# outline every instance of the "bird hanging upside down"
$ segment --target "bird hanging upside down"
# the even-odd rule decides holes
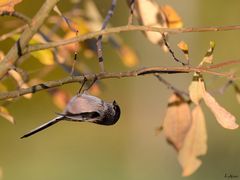
[[[60,121],[65,120],[69,121],[86,122],[90,122],[102,125],[113,125],[117,122],[119,118],[121,113],[120,108],[116,102],[114,101],[111,103],[106,102],[97,97],[90,95],[86,93],[82,93],[75,96],[70,100],[62,114],[60,112],[57,117],[42,125],[38,127],[27,133],[23,136],[20,138],[25,138],[30,136],[51,126]]]

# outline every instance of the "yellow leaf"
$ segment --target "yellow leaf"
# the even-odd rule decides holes
[[[0,14],[1,14],[5,11],[9,12],[13,12],[14,10],[14,6],[22,1],[23,0],[1,0],[0,3]]]
[[[167,139],[176,149],[178,151],[181,149],[184,139],[190,127],[191,123],[191,112],[189,106],[189,104],[180,96],[174,93],[169,99],[168,104],[166,115],[163,122],[163,131]]]
[[[193,79],[189,87],[189,93],[191,101],[195,103],[197,106],[199,103],[199,102],[202,98],[205,91],[205,87],[203,78],[201,74],[199,73],[194,73]]]
[[[14,78],[17,83],[19,87],[25,89],[30,87],[23,81],[23,80],[20,74],[16,71],[12,69],[8,71],[9,75],[10,75]],[[30,93],[22,96],[26,97],[24,98],[30,99],[32,97],[32,93]]]
[[[42,51],[38,51],[31,53],[32,56],[39,60],[42,64],[47,65],[53,65],[54,63],[53,55],[51,51],[49,50],[40,50]]]
[[[206,154],[207,150],[207,135],[204,116],[200,106],[198,105],[193,109],[192,114],[192,123],[190,128],[186,136],[182,147],[179,152],[178,158],[179,162],[182,167],[183,170],[182,175],[184,176],[188,176],[195,172],[198,169],[202,162],[198,159],[198,155],[199,156]]]
[[[14,120],[13,116],[11,116],[9,112],[5,107],[1,106],[0,107],[0,116],[1,116],[7,120],[11,123],[14,124]]]
[[[125,66],[129,67],[133,67],[137,65],[138,63],[138,58],[136,54],[131,48],[126,45],[124,45],[120,47],[118,51],[123,63],[124,63]]]
[[[207,92],[205,92],[203,98],[206,104],[210,109],[212,111],[218,122],[222,127],[229,129],[236,129],[240,126],[235,122],[236,120],[235,116],[234,116],[229,112],[221,106],[218,103],[214,98],[212,95]]]
[[[47,65],[53,65],[54,63],[54,58],[52,53],[51,50],[47,49],[46,50],[36,51],[31,53],[32,56],[39,60],[42,64]],[[31,40],[30,40],[29,44],[44,43],[45,43],[45,41],[39,34],[35,34]],[[19,39],[19,35],[13,35],[11,38],[16,41]]]
[[[143,25],[146,26],[157,27],[162,28],[166,28],[168,27],[167,24],[166,16],[165,15],[160,8],[159,4],[154,0],[136,0],[135,6],[136,5],[135,11],[138,17],[139,22]],[[154,44],[158,44],[162,47],[164,51],[167,51],[168,50],[166,46],[164,45],[163,40],[162,34],[157,32],[152,32],[148,31],[143,33],[147,34],[146,35],[149,41]]]
[[[170,28],[179,28],[183,27],[183,23],[180,16],[177,13],[171,6],[167,5],[163,6],[162,5],[162,9],[164,13],[166,16],[167,21],[169,29]]]

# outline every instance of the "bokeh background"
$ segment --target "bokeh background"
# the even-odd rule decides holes
[[[102,99],[111,101],[115,99],[120,105],[122,109],[122,114],[119,122],[114,126],[110,127],[98,126],[94,124],[84,123],[62,122],[32,137],[25,139],[19,139],[25,132],[47,121],[55,116],[55,112],[60,112],[54,105],[48,93],[44,92],[36,93],[31,100],[20,98],[8,106],[9,110],[17,120],[14,126],[0,117],[0,167],[2,168],[4,180],[24,179],[29,180],[54,180],[79,179],[90,180],[94,179],[105,180],[111,179],[120,180],[124,179],[129,180],[162,179],[172,180],[179,179],[184,179],[181,175],[181,169],[177,161],[177,155],[173,148],[168,145],[163,134],[156,135],[155,130],[161,123],[165,114],[167,100],[171,92],[152,76],[122,79],[111,79],[102,81],[104,88],[100,95]],[[224,129],[218,124],[209,110],[204,107],[206,119],[208,136],[208,153],[202,159],[203,164],[196,173],[186,179],[192,180],[209,179],[224,179],[224,173],[240,176],[240,156],[239,130],[232,131]],[[159,3],[172,5],[181,16],[185,27],[218,26],[240,24],[240,1],[199,0],[189,1],[159,0]],[[206,52],[210,40],[214,40],[217,44],[214,55],[215,63],[239,58],[240,31],[228,31],[224,32],[189,33],[170,36],[170,42],[177,55],[181,57],[176,45],[182,39],[190,45],[190,56],[192,65],[197,65]],[[160,48],[151,44],[139,31],[120,34],[124,41],[138,52],[140,61],[137,67],[143,67],[157,65],[177,65],[168,54],[164,54]],[[122,65],[118,56],[109,45],[105,44],[104,48],[105,64],[107,71],[124,71],[129,69]],[[229,87],[224,95],[215,94],[216,99],[233,113],[236,117],[240,117],[239,107],[233,89]],[[126,25],[128,17],[128,8],[125,1],[118,1],[116,11],[110,23],[114,26]],[[25,0],[20,4],[15,9],[32,17],[44,1]],[[191,74],[173,75],[162,75],[180,89],[186,90],[191,80]],[[219,88],[225,83],[226,79],[208,75],[204,75],[208,89],[213,92]],[[102,14],[106,14],[111,1],[107,0],[95,1]],[[52,80],[68,76],[60,69],[56,69],[48,78]],[[10,40],[0,43],[0,49],[6,52],[14,42]],[[59,6],[63,11],[71,9],[71,4],[67,1],[60,1]],[[77,83],[61,87],[71,92],[76,92],[79,86]],[[230,70],[235,71],[239,70],[238,65],[221,70],[225,71]],[[1,17],[0,22],[4,22],[12,18]],[[34,60],[29,59],[29,63],[26,67],[36,63]],[[1,24],[1,33],[6,32]],[[92,60],[97,65],[97,59]]]

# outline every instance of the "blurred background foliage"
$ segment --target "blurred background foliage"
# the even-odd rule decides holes
[[[69,179],[113,179],[117,180],[127,179],[131,180],[160,179],[181,179],[181,169],[177,161],[174,149],[168,145],[162,134],[156,135],[155,130],[161,123],[164,117],[168,98],[171,93],[166,87],[157,81],[153,76],[121,79],[110,79],[102,81],[102,89],[99,96],[105,100],[111,101],[115,99],[120,105],[122,109],[122,114],[120,120],[115,126],[107,127],[84,123],[62,122],[32,137],[25,139],[18,138],[27,131],[54,117],[56,112],[60,111],[53,103],[50,94],[43,91],[33,95],[32,99],[18,98],[15,102],[8,105],[8,109],[15,118],[17,124],[13,125],[1,118],[0,123],[0,167],[2,168],[4,180],[21,179],[47,180],[54,179],[62,180]],[[240,136],[238,130],[234,131],[224,129],[218,124],[209,110],[204,107],[208,134],[208,154],[202,158],[203,164],[198,171],[186,179],[224,179],[224,174],[231,174],[240,176],[240,160],[239,156],[240,146],[238,142]],[[229,25],[239,24],[240,18],[239,1],[196,0],[190,1],[158,0],[162,4],[168,4],[175,8],[183,20],[185,27],[191,27]],[[179,41],[183,40],[187,42],[190,48],[191,65],[197,65],[205,54],[210,40],[214,40],[217,46],[214,55],[214,64],[226,60],[239,59],[239,31],[227,31],[225,32],[195,33],[189,33],[170,36],[170,44],[178,56],[182,56],[176,45]],[[145,38],[141,32],[120,33],[125,43],[134,49],[139,57],[139,64],[135,67],[142,67],[158,65],[166,66],[179,65],[174,62],[169,54],[165,54],[159,47],[153,45]],[[124,66],[121,62],[119,57],[110,45],[105,43],[104,46],[105,67],[107,71],[122,71],[134,69]],[[223,96],[216,93],[217,100],[238,117],[240,117],[239,107],[233,89],[229,88]],[[129,10],[125,1],[118,1],[115,13],[111,21],[112,26],[118,26],[127,24]],[[16,10],[32,17],[44,1],[37,1],[25,0],[16,6]],[[190,74],[172,75],[163,76],[179,88],[186,90],[192,78]],[[207,88],[214,92],[225,83],[226,79],[204,74]],[[19,21],[12,17],[0,17],[2,35],[11,29],[11,23],[20,25]],[[23,68],[34,73],[41,69],[42,65],[32,57],[22,64]],[[54,80],[68,75],[60,68],[56,68],[44,80]],[[95,1],[103,17],[109,8],[111,1],[107,0]],[[97,57],[88,58],[81,57],[80,61],[90,64],[94,71],[98,71]],[[79,89],[79,84],[71,84],[60,87],[73,95]],[[0,49],[6,53],[15,41],[9,39],[0,43]],[[71,10],[72,4],[68,1],[60,1],[59,6],[62,12]],[[229,68],[233,71],[240,70],[237,66]],[[8,84],[13,87],[11,80]]]

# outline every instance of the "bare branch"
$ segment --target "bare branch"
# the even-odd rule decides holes
[[[158,32],[162,33],[167,32],[171,34],[187,33],[196,32],[209,32],[237,30],[240,30],[240,25],[232,26],[207,27],[193,28],[194,27],[186,28],[162,28],[143,26],[128,25],[126,26],[122,26],[111,28],[110,28],[103,30],[89,33],[81,36],[55,42],[48,43],[44,44],[38,44],[30,46],[24,51],[23,52],[27,53],[40,50],[47,49],[51,48],[65,45],[77,42],[80,42],[97,37],[101,35],[106,35],[123,32],[138,31],[151,31]]]
[[[14,98],[30,93],[34,93],[43,90],[60,86],[71,83],[78,82],[83,82],[85,78],[89,81],[92,80],[97,77],[98,80],[105,79],[115,78],[134,77],[145,75],[149,75],[157,73],[164,73],[171,74],[184,73],[197,72],[206,73],[218,76],[227,77],[227,78],[232,77],[232,74],[222,73],[217,72],[208,70],[208,69],[212,69],[211,66],[206,68],[200,67],[202,68],[188,67],[184,66],[180,67],[168,67],[154,66],[156,67],[151,67],[143,68],[131,71],[114,73],[110,73],[104,72],[106,73],[93,74],[89,74],[81,76],[71,76],[64,78],[60,80],[50,81],[30,87],[31,88],[21,89],[4,93],[0,93],[0,100],[8,99],[10,98]]]

